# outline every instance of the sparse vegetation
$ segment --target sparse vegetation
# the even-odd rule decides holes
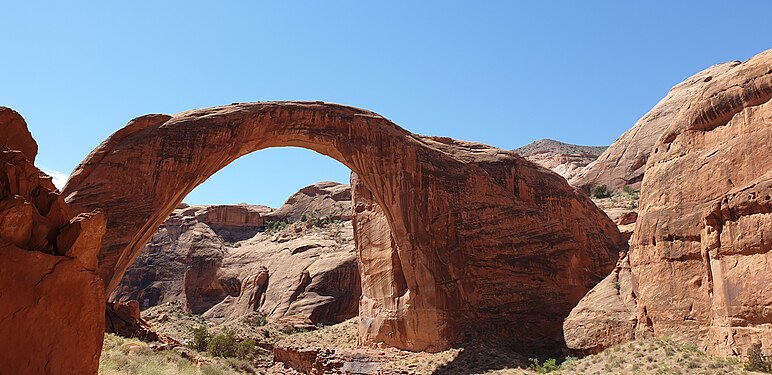
[[[128,339],[112,334],[106,334],[99,366],[99,375],[206,375],[210,374],[227,375],[243,373],[247,371],[235,369],[228,364],[214,361],[199,364],[183,357],[178,351],[170,350],[154,352],[148,344],[135,339]]]
[[[264,224],[264,232],[268,234],[278,232],[284,229],[289,223],[288,223],[284,221],[266,221]]]
[[[765,372],[768,373],[772,372],[772,360],[763,355],[761,343],[755,343],[747,350],[748,359],[744,366],[745,369],[749,371]]]
[[[202,352],[207,350],[211,338],[211,334],[206,326],[200,326],[192,329],[193,338],[189,345],[192,348],[198,351]]]
[[[594,198],[599,198],[597,199],[611,197],[612,193],[608,188],[607,185],[599,185],[601,186],[596,186],[592,191],[591,196]]]
[[[640,196],[640,191],[632,188],[628,185],[624,185],[622,189],[622,194],[626,195],[628,198],[636,201],[639,200]]]
[[[212,336],[207,345],[207,351],[212,356],[225,358],[234,357],[236,356],[236,343],[232,332],[224,332]]]
[[[530,368],[537,373],[547,373],[559,370],[561,366],[557,364],[557,360],[553,358],[546,359],[542,364],[537,358],[529,358],[529,362],[531,362]]]

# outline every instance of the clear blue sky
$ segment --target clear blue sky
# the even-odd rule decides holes
[[[608,145],[665,95],[671,86],[715,63],[748,58],[772,46],[772,1],[512,1],[343,1],[203,2],[189,1],[121,2],[6,2],[0,12],[0,103],[22,113],[40,146],[38,166],[67,174],[101,141],[135,117],[148,113],[168,113],[235,102],[278,100],[323,100],[363,107],[381,113],[412,132],[484,142],[509,150],[543,137],[587,145]],[[298,188],[320,180],[348,181],[348,170],[338,162],[306,150],[282,148],[266,150],[246,156],[213,177],[185,199],[191,203],[260,203],[278,206]]]

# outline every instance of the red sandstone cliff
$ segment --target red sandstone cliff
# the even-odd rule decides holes
[[[104,299],[97,267],[97,255],[105,226],[104,215],[97,211],[73,217],[49,177],[33,166],[38,147],[26,128],[26,124],[19,114],[5,107],[0,107],[0,374],[96,374],[104,329]]]
[[[713,353],[728,355],[743,353],[754,342],[761,342],[766,353],[772,351],[772,217],[772,150],[772,57],[771,49],[741,64],[724,64],[702,73],[701,82],[664,128],[649,156],[641,189],[640,210],[629,255],[612,275],[593,289],[572,312],[564,324],[566,341],[574,349],[596,351],[620,341],[647,335],[669,335],[678,340],[693,342]]]

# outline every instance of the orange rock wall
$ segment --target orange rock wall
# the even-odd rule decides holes
[[[105,226],[104,217],[98,211],[70,218],[67,207],[48,177],[33,166],[37,147],[20,115],[6,108],[0,106],[0,212],[0,374],[96,374],[104,330],[104,297],[97,268],[97,255]]]
[[[601,283],[574,309],[564,325],[566,340],[573,349],[597,351],[618,340],[613,338],[669,335],[678,340],[693,342],[712,353],[724,355],[744,354],[753,342],[760,342],[765,352],[772,354],[772,183],[772,49],[715,74],[703,78],[702,89],[686,102],[653,146],[642,184],[639,216],[628,255],[630,271],[619,273],[617,298],[597,298],[608,293],[608,283]],[[633,324],[619,324],[628,320]]]

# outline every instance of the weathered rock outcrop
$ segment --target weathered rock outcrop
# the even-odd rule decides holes
[[[713,353],[726,355],[744,353],[752,342],[761,342],[766,353],[772,352],[772,261],[772,152],[769,147],[772,142],[772,49],[703,79],[702,86],[673,118],[656,143],[649,159],[641,191],[640,210],[629,256],[630,270],[627,283],[620,273],[620,285],[630,285],[634,301],[623,304],[629,310],[607,315],[608,319],[592,318],[617,309],[618,304],[593,301],[592,294],[604,293],[608,287],[602,283],[580,303],[566,322],[566,336],[587,336],[575,349],[590,349],[594,345],[600,347],[611,341],[600,336],[621,337],[653,335],[669,335],[678,340],[694,342]],[[635,323],[604,330],[601,326],[613,326],[613,320],[624,321],[632,315]],[[578,326],[584,326],[582,333],[575,330]],[[602,312],[594,315],[586,311]]]
[[[513,151],[526,158],[526,159],[553,171],[567,179],[571,178],[590,163],[598,158],[608,147],[604,146],[582,146],[565,143],[549,139],[541,139],[514,150]]]
[[[33,166],[37,145],[27,130],[24,120],[15,112],[4,107],[0,108],[0,374],[96,374],[104,329],[104,298],[97,267],[97,254],[105,227],[104,216],[98,211],[73,217],[49,177]]]
[[[332,220],[350,220],[352,216],[351,191],[349,186],[334,182],[319,182],[302,189],[288,198],[284,205],[275,211],[266,215],[267,220],[291,222],[301,221],[302,219],[313,220],[324,218]]]
[[[122,301],[137,300],[143,309],[166,302],[181,301],[193,312],[217,323],[234,319],[254,311],[262,312],[270,321],[287,321],[297,324],[334,324],[356,316],[361,292],[351,222],[300,221],[302,214],[311,217],[341,217],[342,197],[347,196],[350,210],[350,186],[337,183],[321,183],[304,188],[292,197],[309,196],[308,192],[314,190],[313,201],[317,203],[331,201],[336,203],[308,205],[309,200],[290,198],[283,207],[288,212],[297,214],[298,221],[280,230],[266,229],[258,212],[270,215],[272,209],[261,206],[181,206],[170,215],[140,254],[135,264],[129,268],[112,298]],[[233,239],[235,232],[250,234],[247,238]],[[295,204],[313,210],[306,215]],[[218,220],[212,221],[213,213],[216,218],[229,217],[229,221]],[[248,211],[247,217],[234,210]],[[292,219],[282,214],[282,219]]]
[[[114,333],[124,337],[135,338],[149,342],[161,342],[174,345],[181,345],[175,340],[162,335],[157,332],[145,321],[141,318],[138,301],[131,300],[124,303],[118,302],[108,302],[106,306],[105,315],[105,329],[107,333]]]
[[[648,158],[661,134],[674,120],[682,108],[698,98],[713,78],[724,73],[737,66],[741,62],[730,62],[713,66],[698,73],[672,88],[666,96],[650,111],[636,122],[634,126],[623,134],[604,152],[596,160],[580,170],[572,177],[568,178],[570,184],[580,188],[588,194],[595,186],[606,185],[612,190],[617,190],[626,185],[636,189],[640,187],[644,174]]]
[[[515,154],[483,145],[411,134],[373,112],[327,103],[274,102],[238,104],[168,115],[151,115],[137,118],[98,147],[76,170],[63,190],[73,210],[101,207],[109,220],[100,255],[100,267],[107,291],[112,291],[150,237],[185,196],[208,177],[242,155],[275,145],[304,147],[332,157],[352,169],[371,193],[372,205],[379,205],[389,227],[371,228],[378,232],[390,231],[390,236],[373,233],[370,237],[393,237],[394,245],[389,251],[398,254],[406,288],[399,298],[404,315],[383,311],[385,324],[362,317],[371,334],[361,339],[417,350],[437,350],[476,334],[490,334],[511,339],[518,345],[553,344],[561,340],[561,321],[588,290],[612,269],[618,249],[626,247],[616,227],[589,199],[573,190],[560,176],[538,167]],[[395,304],[386,293],[370,296],[384,306]],[[394,327],[405,335],[392,335]]]

